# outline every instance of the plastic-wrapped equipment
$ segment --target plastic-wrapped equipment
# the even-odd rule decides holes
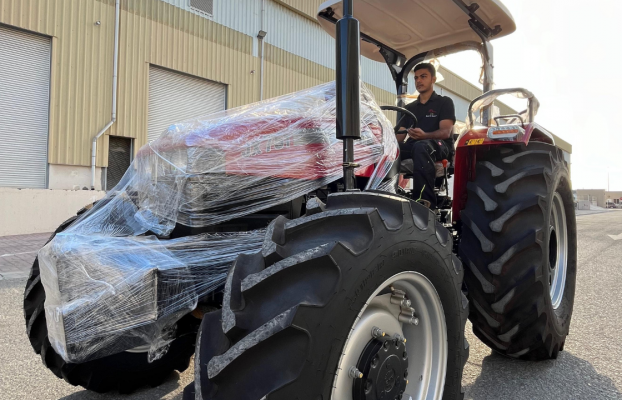
[[[115,237],[78,235],[70,233],[60,233],[39,252],[39,263],[46,292],[45,308],[50,341],[55,350],[67,361],[77,363],[139,347],[150,352],[150,359],[156,359],[174,336],[175,324],[179,318],[196,308],[199,298],[207,295],[224,283],[230,265],[240,253],[260,251],[264,239],[265,229],[252,232],[205,234],[169,240],[159,240],[153,236]]]
[[[39,252],[41,275],[47,296],[45,307],[50,340],[54,348],[66,361],[81,362],[141,346],[149,348],[151,358],[157,358],[174,335],[176,321],[195,308],[199,299],[209,295],[223,283],[228,268],[238,254],[256,252],[261,246],[264,230],[241,233],[206,234],[175,239],[168,238],[176,226],[205,227],[254,213],[298,198],[342,177],[342,142],[336,139],[336,111],[335,86],[333,82],[281,97],[172,125],[156,140],[141,148],[120,183],[101,201],[64,232],[58,235]],[[355,160],[359,171],[375,165],[367,188],[377,189],[397,156],[398,148],[391,124],[376,104],[371,93],[361,84],[361,139],[355,142]]]
[[[192,227],[209,226],[283,203],[313,191],[342,177],[343,143],[336,139],[336,109],[335,86],[333,82],[292,94],[172,125],[159,138],[140,149],[131,167],[115,190],[131,198],[129,203],[124,199],[113,199],[105,209],[100,210],[73,229],[86,234],[99,233],[117,235],[140,234],[150,231],[161,236],[167,236],[178,223]],[[355,160],[361,169],[377,163],[376,173],[369,182],[368,188],[377,188],[398,154],[398,148],[391,124],[376,104],[371,93],[361,85],[361,139],[355,142]],[[120,216],[112,221],[110,213]]]

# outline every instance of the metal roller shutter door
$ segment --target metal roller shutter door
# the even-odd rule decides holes
[[[171,124],[185,120],[225,110],[226,106],[226,89],[225,85],[160,68],[150,65],[149,78],[148,142],[158,138]]]
[[[50,73],[51,40],[48,38],[0,26],[0,187],[37,188],[46,188],[47,171],[48,126]]]

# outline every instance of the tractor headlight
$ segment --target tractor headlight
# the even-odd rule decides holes
[[[492,140],[513,141],[520,141],[524,138],[525,130],[519,125],[506,125],[502,126],[493,126],[488,129],[488,138]]]

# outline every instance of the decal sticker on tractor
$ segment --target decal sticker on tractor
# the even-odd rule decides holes
[[[471,139],[466,141],[466,145],[469,146],[475,145],[479,145],[483,144],[485,139],[484,138],[481,138],[477,139]]]

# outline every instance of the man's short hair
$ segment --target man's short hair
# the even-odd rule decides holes
[[[418,71],[419,70],[426,69],[429,71],[432,78],[436,77],[436,70],[434,66],[430,63],[420,63],[414,68],[414,72]]]

